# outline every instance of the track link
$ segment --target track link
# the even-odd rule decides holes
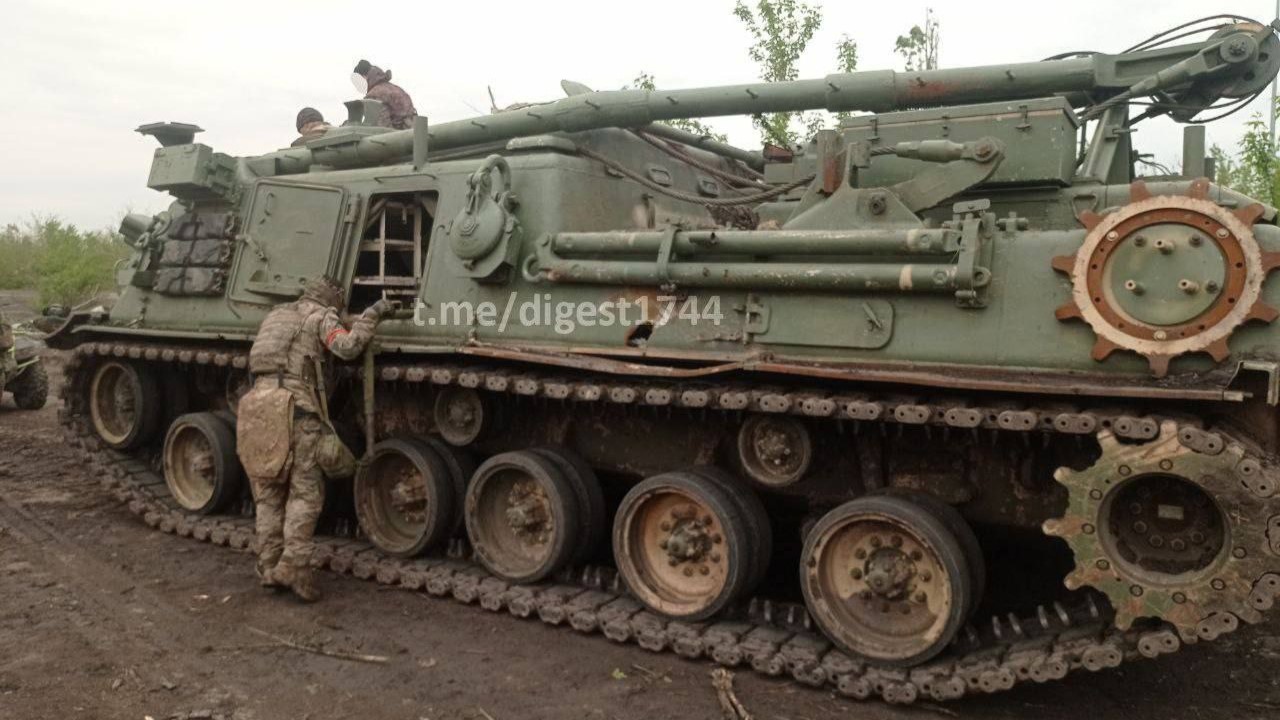
[[[1147,619],[1124,631],[1114,627],[1112,611],[1086,594],[1079,604],[1052,603],[1022,615],[995,616],[983,627],[970,626],[941,657],[911,669],[881,667],[846,656],[815,630],[804,607],[757,598],[743,604],[723,620],[701,623],[674,622],[654,615],[624,593],[612,568],[580,568],[551,582],[532,586],[511,586],[468,559],[465,543],[455,542],[446,555],[408,560],[389,557],[370,544],[353,537],[317,536],[314,567],[445,598],[586,633],[600,633],[612,641],[733,667],[747,666],[766,676],[783,676],[854,699],[878,698],[903,705],[923,698],[948,702],[972,693],[997,693],[1024,682],[1048,682],[1079,670],[1100,671],[1130,660],[1173,653],[1184,646],[1171,623]],[[1103,426],[1119,436],[1142,441],[1157,437],[1162,419],[1118,410],[1094,411],[1060,406],[1045,408],[926,403],[916,398],[880,398],[867,395],[833,395],[826,391],[658,381],[618,381],[613,378],[573,378],[542,372],[445,364],[382,365],[380,381],[451,385],[570,401],[785,413],[877,423],[1027,432],[1036,431],[1090,436]],[[248,353],[187,346],[157,346],[126,342],[95,342],[76,347],[67,363],[60,418],[68,444],[79,451],[104,488],[148,525],[161,531],[250,553],[254,547],[252,517],[205,517],[185,513],[170,499],[163,479],[150,462],[109,449],[94,435],[83,402],[92,358],[124,358],[159,363],[244,369]]]

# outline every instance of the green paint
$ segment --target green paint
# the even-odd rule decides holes
[[[1076,112],[1143,82],[1184,103],[1212,104],[1269,81],[1275,70],[1258,60],[1202,76],[1194,61],[1219,50],[1215,40],[1124,55],[905,73],[881,71],[836,74],[816,79],[680,90],[584,91],[552,102],[394,133],[354,123],[301,148],[236,159],[191,142],[193,129],[163,126],[170,144],[157,151],[148,185],[175,195],[174,207],[153,219],[129,217],[127,234],[139,249],[118,274],[124,289],[105,326],[83,326],[78,335],[142,333],[157,337],[218,337],[237,342],[252,334],[268,309],[322,271],[347,284],[357,307],[370,301],[368,277],[385,269],[372,252],[386,202],[414,205],[385,216],[407,281],[391,289],[432,315],[450,303],[538,306],[611,302],[663,295],[716,299],[723,312],[719,324],[657,323],[642,346],[631,341],[632,326],[580,325],[570,334],[513,319],[503,331],[478,321],[424,325],[392,319],[380,327],[382,346],[445,353],[468,341],[513,347],[711,363],[756,360],[931,370],[946,378],[961,370],[1005,371],[1031,379],[1040,371],[1101,373],[1138,385],[1150,384],[1147,362],[1124,352],[1098,364],[1090,356],[1095,336],[1085,324],[1058,322],[1053,311],[1070,299],[1070,284],[1051,268],[1052,257],[1074,254],[1085,236],[1076,214],[1125,205],[1132,173],[1123,102],[1098,116],[1092,141],[1080,142]],[[1186,231],[1155,228],[1142,248],[1131,238],[1122,243],[1106,286],[1132,318],[1159,326],[1184,322],[1203,312],[1225,271],[1212,241],[1193,248]],[[670,119],[809,110],[880,112],[848,120],[790,158],[771,158],[651,125]],[[211,269],[220,289],[207,295],[162,293],[154,288],[162,251],[182,222],[208,229],[214,217],[227,212],[238,222],[212,242],[227,242],[229,260]],[[782,185],[817,174],[812,184],[753,207],[762,223],[756,230],[717,229],[705,205],[734,195],[723,174],[747,175],[739,163],[763,169],[766,184]],[[1277,326],[1253,322],[1234,333],[1232,363],[1270,353],[1280,342]],[[683,141],[695,165],[668,154],[625,129],[640,127]],[[587,148],[657,184],[647,188],[575,152]],[[1280,230],[1268,221],[1254,228],[1263,251],[1280,251]],[[1204,371],[1214,365],[1205,355],[1177,358],[1173,372]],[[1186,194],[1189,177],[1149,183],[1155,194]],[[1209,197],[1238,208],[1252,201],[1214,186]],[[1264,286],[1264,300],[1280,306],[1280,281]],[[1157,234],[1177,246],[1170,256],[1150,248]],[[404,235],[419,220],[421,239],[415,251]],[[1280,58],[1277,40],[1269,35],[1261,45]],[[1141,296],[1124,289],[1129,279],[1144,290]],[[1194,294],[1178,284],[1183,278],[1198,284]],[[977,151],[989,137],[993,155]]]
[[[1164,224],[1151,227],[1126,239],[1117,246],[1108,265],[1104,282],[1123,311],[1143,323],[1165,326],[1184,324],[1196,318],[1215,303],[1226,279],[1225,259],[1219,247],[1202,233],[1178,224]]]

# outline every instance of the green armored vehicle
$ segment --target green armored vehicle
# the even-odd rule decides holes
[[[1280,333],[1277,210],[1213,183],[1201,120],[1244,104],[1268,88],[1280,64],[1275,27],[1244,20],[1213,23],[1194,39],[1181,28],[1126,51],[966,69],[838,74],[816,79],[683,90],[594,92],[567,82],[565,99],[398,132],[375,126],[377,102],[351,101],[348,122],[299,148],[235,158],[193,141],[198,127],[167,122],[139,128],[160,141],[147,185],[175,196],[167,212],[126,218],[122,231],[136,251],[120,273],[121,297],[107,316],[74,315],[48,342],[71,350],[62,413],[69,439],[104,469],[103,482],[150,524],[167,532],[246,549],[253,532],[233,445],[236,399],[248,384],[246,353],[264,313],[322,273],[342,281],[354,314],[383,297],[403,302],[404,312],[381,325],[375,349],[331,383],[330,411],[363,457],[354,482],[334,485],[315,562],[329,569],[730,666],[746,666],[860,698],[947,700],[1171,653],[1259,621],[1280,594]],[[803,147],[747,151],[663,125],[665,120],[807,109],[844,114]],[[1137,177],[1140,122],[1159,115],[1187,124],[1181,173]]]
[[[5,393],[11,393],[16,407],[25,410],[35,410],[44,407],[48,394],[48,376],[39,354],[41,344],[15,334],[13,327],[0,312],[0,398]]]

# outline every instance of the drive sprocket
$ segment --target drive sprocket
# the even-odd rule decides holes
[[[1259,203],[1233,210],[1209,200],[1209,181],[1193,180],[1186,195],[1152,195],[1143,181],[1131,184],[1129,203],[1105,215],[1085,211],[1078,219],[1089,229],[1078,253],[1053,258],[1053,268],[1072,279],[1072,298],[1055,312],[1060,321],[1079,319],[1089,324],[1097,337],[1091,356],[1100,362],[1118,350],[1129,350],[1146,357],[1156,378],[1166,376],[1172,358],[1187,353],[1205,352],[1219,363],[1230,357],[1229,338],[1240,325],[1251,320],[1272,322],[1280,312],[1262,301],[1262,287],[1268,275],[1280,265],[1280,252],[1263,252],[1251,228],[1265,211]]]
[[[1115,625],[1126,630],[1139,618],[1159,618],[1175,626],[1184,643],[1211,639],[1237,628],[1240,620],[1255,624],[1280,594],[1280,508],[1277,472],[1222,435],[1165,420],[1156,439],[1140,444],[1121,442],[1109,428],[1098,433],[1102,454],[1093,466],[1079,471],[1060,467],[1054,478],[1068,489],[1069,503],[1064,517],[1044,522],[1044,533],[1065,539],[1075,554],[1075,568],[1064,580],[1069,589],[1091,586],[1105,594],[1115,609]]]

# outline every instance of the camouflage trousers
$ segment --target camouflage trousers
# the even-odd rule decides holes
[[[294,421],[291,440],[292,462],[285,481],[275,478],[249,478],[256,505],[256,532],[258,544],[258,571],[264,573],[280,564],[297,571],[307,571],[312,553],[312,539],[324,501],[325,479],[316,459],[317,445],[323,430],[320,420],[312,415],[306,415]]]

